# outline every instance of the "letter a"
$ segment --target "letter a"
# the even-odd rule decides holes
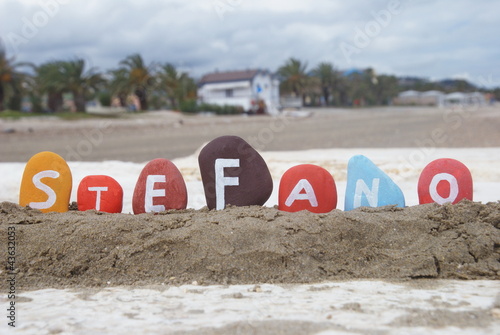
[[[215,164],[215,171],[216,193],[216,210],[221,210],[225,208],[225,186],[239,186],[239,177],[224,177],[224,168],[229,167],[240,167],[240,159],[216,159]]]
[[[318,202],[313,188],[307,179],[301,179],[296,185],[290,194],[285,203],[286,206],[291,207],[296,200],[309,200],[311,207],[318,207]],[[301,193],[303,189],[306,193]]]

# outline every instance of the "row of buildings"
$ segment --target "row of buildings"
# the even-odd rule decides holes
[[[274,74],[266,70],[242,70],[244,71],[215,72],[204,75],[199,82],[197,96],[199,102],[209,104],[239,106],[246,112],[263,113],[278,115],[281,108],[292,107],[298,108],[302,107],[302,97],[280,96],[280,81]],[[460,104],[465,105],[469,104],[482,105],[488,104],[492,98],[480,92],[468,93],[457,92],[448,94],[436,90],[423,92],[409,90],[401,93],[391,101],[395,105],[436,106],[440,107]],[[103,107],[95,101],[92,105],[88,105],[88,111],[100,111]],[[128,102],[130,106],[140,106],[137,97],[132,97],[136,100]],[[73,104],[69,109],[75,109]]]
[[[412,90],[408,90],[400,93],[392,102],[396,105],[404,105],[427,106],[436,106],[440,107],[456,105],[485,105],[491,102],[493,97],[479,92],[466,93],[458,92],[449,93],[447,94],[436,90],[421,92]]]
[[[277,114],[280,107],[302,107],[301,97],[280,97],[279,86],[280,82],[273,74],[267,71],[254,70],[246,71],[224,72],[217,72],[205,75],[200,82],[198,92],[198,97],[201,102],[211,103],[221,105],[240,105],[245,111],[257,110],[259,103],[265,105],[265,111],[270,114]],[[409,90],[401,93],[391,101],[395,105],[436,106],[440,107],[456,105],[486,105],[493,101],[493,96],[479,92],[466,93],[456,92],[447,94],[436,90],[422,92]]]

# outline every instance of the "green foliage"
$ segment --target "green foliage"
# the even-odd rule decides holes
[[[133,54],[128,56],[123,60],[120,63],[121,68],[118,70],[120,74],[125,76],[126,80],[124,83],[126,90],[136,95],[140,103],[140,110],[145,111],[149,110],[148,97],[148,91],[155,84],[155,78],[153,72],[154,64],[147,65],[140,54]]]
[[[2,112],[7,104],[7,108],[20,109],[23,95],[24,93],[24,84],[28,77],[28,75],[18,70],[23,67],[28,67],[32,65],[28,63],[17,63],[14,58],[8,58],[5,50],[0,43],[0,112]]]
[[[96,68],[87,69],[85,60],[81,59],[76,59],[69,61],[52,61],[41,65],[35,68],[35,78],[30,81],[32,101],[34,100],[33,95],[39,96],[47,95],[47,106],[50,111],[55,112],[61,112],[63,109],[63,95],[67,93],[70,94],[75,104],[76,110],[81,112],[85,112],[87,99],[95,94],[104,83],[103,78]]]
[[[19,111],[9,110],[4,110],[0,115],[0,119],[17,119],[29,117],[55,117],[66,120],[94,119],[107,118],[113,117],[115,116],[99,115],[95,115],[83,113],[79,113],[63,112],[54,114],[50,113],[28,113]]]
[[[299,60],[292,57],[282,66],[278,69],[277,74],[281,77],[282,81],[280,87],[282,93],[288,94],[292,94],[296,96],[302,96],[307,85],[308,77],[306,73],[307,67],[307,63],[303,63]]]
[[[197,105],[196,100],[187,100],[181,104],[181,111],[187,113],[191,113],[210,112],[214,113],[218,115],[229,115],[242,114],[244,111],[241,106],[225,105],[210,104],[206,103],[198,104]]]
[[[27,63],[17,63],[14,58],[8,57],[4,49],[0,47],[0,112],[5,108],[12,110],[21,110],[23,100],[31,102],[33,115],[45,115],[40,112],[51,112],[64,113],[64,100],[72,100],[78,111],[85,111],[86,102],[97,97],[103,106],[110,106],[113,99],[118,99],[123,108],[138,100],[140,104],[139,110],[158,109],[167,107],[187,113],[212,112],[220,115],[239,114],[244,112],[239,106],[222,106],[210,104],[197,104],[197,86],[195,80],[186,72],[181,71],[170,63],[146,63],[140,54],[131,54],[120,62],[117,69],[102,74],[97,68],[89,68],[85,60],[77,58],[69,61],[59,60],[44,63],[37,67]],[[417,91],[438,90],[446,93],[459,91],[464,92],[478,91],[477,87],[464,80],[446,80],[435,82],[420,78],[400,78],[388,75],[379,75],[371,68],[346,74],[338,70],[332,63],[322,62],[309,70],[306,62],[292,57],[288,59],[276,71],[281,82],[280,87],[281,95],[292,95],[302,98],[307,105],[350,106],[382,105],[390,104],[399,92],[412,89]],[[491,92],[496,99],[500,101],[500,88],[481,91]],[[23,73],[20,69],[27,66],[33,69],[32,74]],[[15,117],[28,116],[24,113],[19,114],[5,113]]]
[[[182,112],[186,113],[190,113],[190,114],[199,112],[196,100],[194,99],[188,99],[181,102],[179,107]]]
[[[106,91],[107,92],[100,92],[99,95],[99,101],[103,107],[110,107],[112,102],[112,97],[110,93]]]
[[[175,109],[182,109],[182,106],[186,100],[191,99],[196,96],[197,87],[195,81],[185,72],[179,72],[170,62],[160,66],[160,70],[157,75],[159,83],[159,87],[168,97],[170,108]]]

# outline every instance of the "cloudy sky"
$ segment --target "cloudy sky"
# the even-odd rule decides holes
[[[311,68],[323,61],[331,62],[340,69],[373,67],[379,74],[389,74],[419,76],[431,79],[464,78],[483,86],[500,86],[500,0],[309,0],[106,0],[2,0],[0,4],[0,36],[8,52],[20,61],[29,61],[39,64],[50,60],[82,57],[101,70],[116,68],[120,60],[133,53],[141,53],[147,62],[170,62],[198,77],[209,71],[255,68],[275,70],[290,57],[301,59]]]

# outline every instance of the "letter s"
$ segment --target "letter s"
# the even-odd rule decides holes
[[[57,198],[56,194],[53,189],[46,185],[41,182],[41,178],[57,178],[60,176],[59,172],[51,170],[47,170],[38,173],[32,177],[33,182],[36,187],[47,194],[48,198],[46,202],[33,202],[29,203],[29,206],[36,209],[47,209],[51,207],[55,204]]]

